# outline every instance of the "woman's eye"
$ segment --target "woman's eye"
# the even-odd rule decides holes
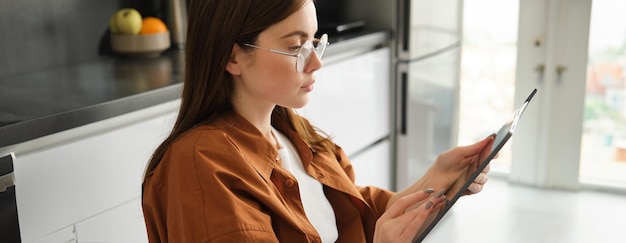
[[[288,48],[292,51],[295,52],[296,52],[300,50],[302,46],[303,45],[299,45],[297,46],[293,46]]]

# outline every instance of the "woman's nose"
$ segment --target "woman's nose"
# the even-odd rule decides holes
[[[310,56],[309,56],[305,66],[304,72],[311,72],[316,71],[322,68],[323,64],[323,63],[315,51],[313,51]]]

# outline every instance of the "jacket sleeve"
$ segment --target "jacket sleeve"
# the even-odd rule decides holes
[[[355,184],[363,198],[373,210],[377,218],[381,216],[385,211],[387,204],[389,200],[394,194],[394,192],[372,186],[359,186]],[[356,178],[353,167],[347,156],[339,146],[336,146],[336,157],[344,171],[350,178],[354,185]]]
[[[224,163],[233,161],[233,155],[215,152],[220,149],[199,149],[187,143],[188,148],[180,147],[169,150],[155,171],[146,177],[143,190],[143,198],[142,203],[149,241],[153,242],[278,242],[272,227],[271,217],[251,194],[259,188],[250,185],[256,182],[254,178],[248,179],[244,175],[258,176],[254,171],[250,172],[249,168],[237,167],[236,163]]]

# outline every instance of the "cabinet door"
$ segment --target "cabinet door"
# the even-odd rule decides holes
[[[381,142],[374,145],[363,152],[351,158],[351,161],[355,172],[356,178],[355,183],[360,186],[374,186],[385,189],[392,190],[391,177],[392,179],[390,160],[391,152],[390,154],[391,145],[389,139],[386,139]]]
[[[145,224],[141,207],[141,199],[138,198],[131,201],[81,222],[76,224],[76,234],[79,242],[96,242],[137,243],[148,242]]]
[[[388,135],[390,127],[390,48],[382,48],[363,54],[326,65],[316,73],[316,82],[308,104],[300,110],[301,114],[308,118],[313,124],[331,135],[336,143],[340,145],[349,156]]]
[[[58,230],[41,238],[36,241],[34,241],[34,243],[77,243],[78,241],[76,233],[75,225],[71,225],[60,230]],[[22,237],[22,242],[31,242],[33,241],[27,241],[23,238]]]
[[[112,129],[91,133],[76,132],[79,128],[53,135],[73,138],[67,141],[33,151],[16,154],[15,172],[16,184],[16,196],[20,228],[23,242],[30,242],[59,229],[76,223],[113,208],[141,195],[141,184],[145,165],[154,149],[166,134],[171,125],[173,112],[149,117],[141,116],[140,121],[130,122],[119,117]],[[101,126],[111,119],[87,126]]]
[[[457,144],[458,112],[458,86],[459,79],[458,66],[460,55],[460,48],[453,48],[421,60],[405,63],[399,63],[398,68],[398,96],[399,110],[398,115],[399,125],[396,150],[398,163],[397,170],[397,188],[406,188],[419,179],[430,166],[439,154],[448,150]]]

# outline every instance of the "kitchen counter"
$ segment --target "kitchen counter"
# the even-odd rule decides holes
[[[184,73],[184,51],[171,50],[156,58],[136,58],[104,57],[96,61],[51,69],[37,71],[15,76],[0,78],[0,148],[20,143],[128,113],[160,104],[180,98]],[[330,39],[331,44],[328,48],[324,58],[327,63],[347,55],[352,55],[387,45],[390,37],[388,31],[365,30],[360,32],[346,34]]]

